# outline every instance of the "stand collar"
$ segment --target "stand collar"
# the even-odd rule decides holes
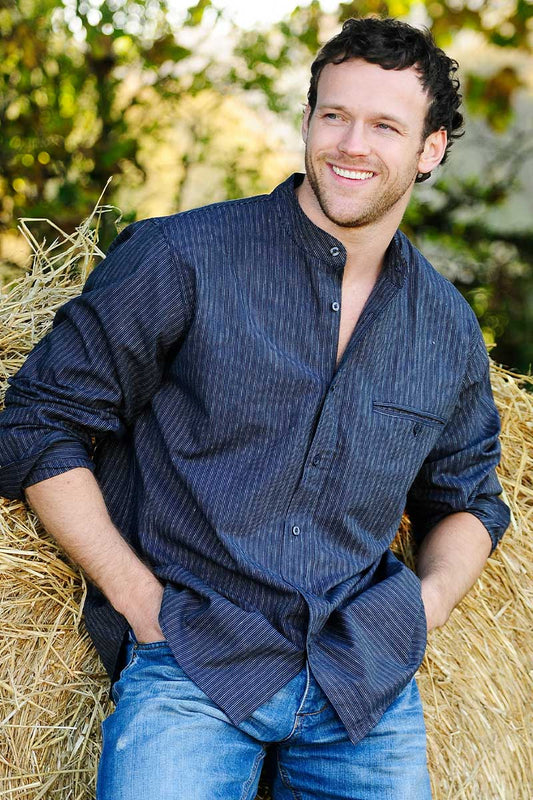
[[[295,191],[301,184],[304,178],[303,173],[295,173],[273,190],[271,197],[277,202],[277,210],[280,222],[297,244],[309,254],[317,259],[320,267],[330,272],[339,272],[343,270],[346,262],[346,250],[343,244],[335,237],[313,223],[301,208]],[[397,230],[386,252],[383,273],[395,284],[402,285],[407,272],[407,263],[402,252],[402,234]]]

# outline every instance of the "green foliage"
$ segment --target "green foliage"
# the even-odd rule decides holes
[[[212,6],[211,0],[201,0],[195,5],[189,7],[188,11],[188,15],[187,24],[194,27],[201,24],[204,18],[204,14],[206,9]]]
[[[486,159],[482,169],[483,179],[470,175],[449,179],[444,171],[432,187],[421,187],[414,193],[403,222],[402,227],[412,240],[438,269],[450,279],[469,301],[479,320],[487,343],[495,346],[492,356],[504,364],[523,371],[530,370],[533,359],[532,343],[533,315],[533,286],[531,268],[533,249],[533,238],[530,233],[495,231],[485,222],[489,210],[502,206],[517,185],[516,164],[522,161],[524,150],[512,142]]]
[[[230,68],[230,82],[234,87],[238,86],[245,91],[254,90],[260,90],[266,99],[269,108],[274,111],[287,111],[284,95],[277,88],[280,71],[290,65],[291,51],[291,36],[285,35],[276,39],[271,32],[266,33],[250,31],[244,33],[235,49],[235,55],[240,58],[241,62],[239,66]]]
[[[182,87],[169,68],[190,57],[192,51],[178,42],[170,26],[164,4],[154,0],[133,3],[117,0],[101,3],[97,0],[65,0],[62,5],[53,0],[8,1],[0,11],[0,123],[3,145],[0,149],[0,225],[11,226],[14,219],[31,209],[33,215],[55,218],[66,228],[73,225],[92,208],[109,176],[123,174],[129,165],[141,170],[138,159],[139,141],[149,130],[141,123],[134,132],[127,122],[128,109],[148,102],[144,90],[149,85],[162,95],[169,92],[179,96]],[[203,0],[189,8],[183,27],[199,25],[210,0]]]
[[[468,108],[475,113],[483,115],[493,129],[499,132],[505,131],[513,119],[513,98],[517,89],[523,85],[514,67],[505,66],[489,78],[485,78],[471,73],[466,76],[465,96]]]

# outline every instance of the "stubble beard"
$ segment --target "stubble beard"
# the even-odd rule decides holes
[[[354,228],[365,226],[376,222],[383,218],[405,195],[411,188],[417,175],[418,157],[415,165],[414,159],[411,168],[402,173],[401,180],[394,185],[387,188],[379,195],[375,195],[368,200],[364,201],[364,206],[356,212],[347,212],[343,216],[335,212],[327,198],[328,191],[334,191],[322,187],[320,178],[313,164],[308,148],[306,148],[305,157],[306,176],[323,213],[329,220],[339,227]],[[325,168],[329,169],[324,161]]]

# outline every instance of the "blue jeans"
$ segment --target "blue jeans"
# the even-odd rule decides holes
[[[431,800],[426,758],[425,730],[419,693],[414,678],[367,736],[356,745],[349,740],[344,727],[307,666],[283,688],[237,727],[180,669],[165,642],[141,645],[128,643],[127,664],[113,688],[116,710],[103,722],[103,750],[98,773],[97,800],[250,800],[255,797],[265,756],[273,800]]]

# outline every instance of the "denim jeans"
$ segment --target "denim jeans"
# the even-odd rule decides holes
[[[426,758],[425,728],[418,689],[413,679],[387,710],[379,722],[363,740],[354,746],[328,700],[313,677],[308,666],[237,727],[180,669],[165,641],[141,645],[129,641],[126,666],[112,689],[117,709],[103,722],[103,750],[98,773],[97,800],[228,800],[254,800],[264,760],[275,800],[431,800]]]

